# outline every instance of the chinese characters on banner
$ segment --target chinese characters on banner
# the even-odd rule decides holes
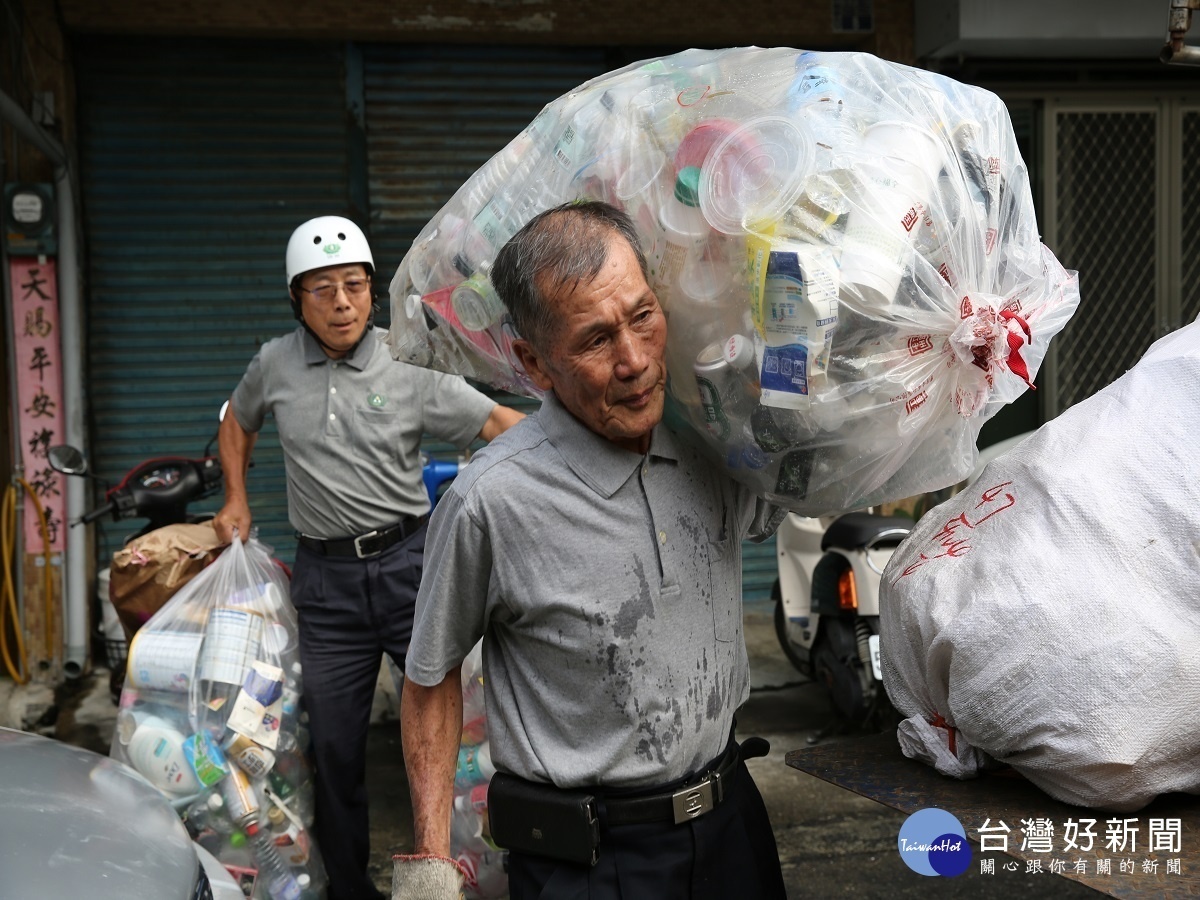
[[[41,503],[47,520],[51,552],[61,553],[64,549],[65,493],[61,475],[52,469],[48,460],[48,448],[64,442],[63,394],[56,267],[53,258],[41,263],[37,258],[14,257],[9,259],[16,361],[17,422],[24,476]],[[36,509],[31,499],[23,493],[24,546],[27,553],[39,553],[43,548],[43,539]]]

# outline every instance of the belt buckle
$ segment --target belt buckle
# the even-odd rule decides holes
[[[380,537],[380,533],[377,529],[370,532],[353,538],[353,544],[357,558],[362,559],[370,558],[381,552],[381,548],[364,550],[361,542]]]
[[[696,818],[712,810],[715,806],[713,784],[717,777],[714,773],[709,773],[699,782],[684,787],[672,794],[672,801],[675,824],[679,824]]]

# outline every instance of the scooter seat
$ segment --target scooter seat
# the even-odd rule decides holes
[[[885,532],[893,532],[877,542],[878,547],[896,547],[914,526],[913,520],[901,517],[884,516],[867,513],[848,513],[837,518],[826,530],[822,537],[821,544],[822,551],[835,547],[847,549],[858,549],[868,544]]]

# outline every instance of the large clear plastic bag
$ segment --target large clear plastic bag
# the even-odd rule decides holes
[[[488,787],[495,770],[491,762],[484,698],[482,650],[479,642],[465,659],[461,669],[463,696],[463,727],[455,778],[451,819],[451,855],[457,859],[465,875],[464,893],[468,900],[493,900],[508,896],[507,852],[491,842],[487,804]]]
[[[163,792],[180,813],[193,838],[221,861],[258,900],[321,897],[327,878],[311,832],[313,817],[312,771],[306,756],[310,741],[301,704],[302,680],[296,616],[290,600],[287,574],[265,545],[253,538],[246,543],[236,540],[182,588],[137,632],[129,648],[126,675],[110,755],[133,767]]]
[[[764,496],[805,515],[828,514],[940,489],[965,477],[974,466],[979,427],[1032,383],[1049,344],[1079,303],[1077,281],[1040,242],[1026,170],[1004,104],[990,92],[864,54],[744,48],[683,53],[636,64],[593,80],[548,105],[513,141],[472,176],[422,230],[392,279],[391,352],[397,359],[460,374],[527,397],[540,396],[511,353],[515,332],[487,277],[498,249],[537,212],[577,198],[601,199],[623,208],[637,225],[653,286],[668,315],[668,425],[702,443],[738,478]]]

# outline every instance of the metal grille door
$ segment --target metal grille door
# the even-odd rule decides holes
[[[1192,109],[1181,112],[1181,125],[1182,143],[1180,148],[1181,166],[1181,187],[1180,196],[1182,201],[1180,234],[1181,238],[1180,271],[1180,318],[1181,324],[1192,322],[1200,313],[1200,110]]]
[[[1113,381],[1135,363],[1156,337],[1156,295],[1160,249],[1158,244],[1159,172],[1158,156],[1159,110],[1154,107],[1113,110],[1051,109],[1048,147],[1054,157],[1049,168],[1052,182],[1048,190],[1047,243],[1067,268],[1080,271],[1081,302],[1077,313],[1056,341],[1053,375],[1048,418]]]

